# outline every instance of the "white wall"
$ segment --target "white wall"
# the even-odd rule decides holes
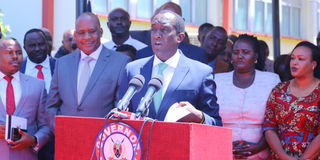
[[[11,32],[7,36],[13,37],[17,39],[23,47],[23,39],[24,35],[29,29],[34,28],[38,28],[42,27],[42,0],[0,0],[0,8],[5,15],[3,18],[3,20],[5,24],[10,26]]]

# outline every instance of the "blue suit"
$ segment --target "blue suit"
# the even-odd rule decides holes
[[[196,60],[203,63],[207,64],[207,56],[204,50],[201,48],[194,45],[189,44],[185,43],[180,43],[178,47],[184,54],[187,57],[191,59]],[[136,58],[137,59],[139,59],[147,57],[154,55],[153,51],[151,46],[149,46],[137,51]]]
[[[205,116],[205,124],[208,124],[222,126],[221,119],[219,115],[219,107],[215,93],[216,87],[215,83],[213,79],[212,69],[206,65],[188,58],[181,53],[181,56],[171,81],[165,93],[158,112],[156,114],[153,102],[151,103],[148,117],[163,121],[166,115],[168,110],[171,105],[177,102],[184,101],[188,101],[195,107],[203,112]],[[137,93],[132,99],[129,108],[130,111],[135,112],[139,104],[140,100],[145,94],[147,90],[147,85],[151,78],[154,58],[154,56],[149,57],[141,59],[132,62],[127,65],[125,75],[122,80],[119,92],[119,97],[123,96],[128,87],[128,83],[134,75],[140,74],[144,76],[146,80],[144,81],[146,82],[140,92]]]

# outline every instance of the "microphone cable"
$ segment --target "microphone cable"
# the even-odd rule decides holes
[[[140,141],[143,129],[144,129],[146,123],[150,121],[152,121],[151,126],[150,124],[150,129],[148,137],[148,142],[146,148],[147,148],[146,153],[146,160],[148,160],[148,154],[150,145],[151,137],[152,130],[154,123],[156,120],[149,118],[147,119],[145,119],[141,126],[138,137],[138,141]],[[133,157],[135,157],[136,151],[138,145],[136,145],[133,151]],[[140,147],[142,150],[141,146]],[[142,154],[141,156],[143,156]],[[143,154],[143,151],[142,152]]]

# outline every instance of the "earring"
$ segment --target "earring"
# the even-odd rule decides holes
[[[257,60],[255,60],[254,63],[257,64]]]

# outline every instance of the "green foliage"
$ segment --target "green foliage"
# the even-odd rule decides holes
[[[11,32],[10,27],[9,25],[5,25],[3,21],[4,14],[2,12],[0,8],[0,24],[1,30],[3,37],[6,37],[7,34]]]

